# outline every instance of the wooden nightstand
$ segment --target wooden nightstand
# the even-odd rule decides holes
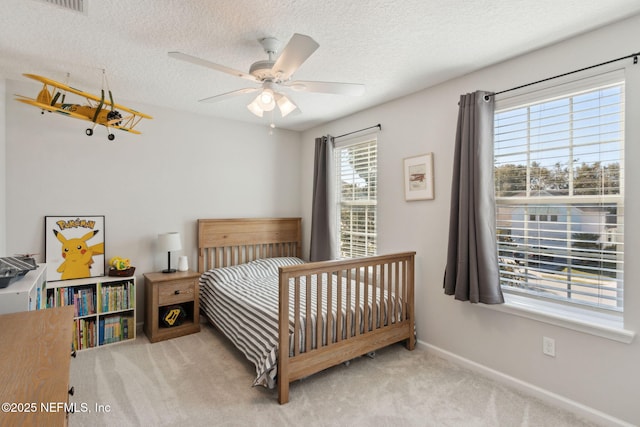
[[[144,274],[145,282],[145,316],[144,331],[151,342],[155,342],[193,333],[200,331],[199,316],[199,281],[200,273],[189,271],[186,272],[166,273],[157,272]],[[160,321],[162,314],[166,307],[179,304],[186,312],[186,317],[180,325],[168,327]]]

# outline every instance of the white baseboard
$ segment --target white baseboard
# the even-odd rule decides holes
[[[508,375],[455,354],[430,344],[417,340],[417,346],[438,356],[499,382],[507,385],[556,407],[562,408],[575,414],[580,417],[590,421],[604,426],[619,427],[633,427],[633,425],[600,411],[547,390]]]

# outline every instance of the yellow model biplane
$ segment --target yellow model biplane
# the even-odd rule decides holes
[[[108,91],[109,99],[105,99],[105,92],[103,88],[100,97],[87,93],[51,79],[32,74],[24,74],[24,76],[41,82],[43,86],[36,99],[29,98],[21,95],[17,95],[17,100],[40,108],[43,115],[45,110],[84,120],[93,121],[93,126],[86,129],[86,134],[91,136],[96,125],[106,126],[109,140],[113,140],[115,136],[110,131],[110,127],[140,135],[140,131],[133,129],[143,118],[152,119],[152,117],[113,102],[113,98],[110,90]],[[84,105],[65,103],[66,93],[72,93],[85,98],[88,105]]]

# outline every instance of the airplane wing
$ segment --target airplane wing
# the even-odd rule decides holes
[[[121,126],[113,125],[110,126],[110,128],[118,129],[124,131],[135,134],[141,134],[141,132],[137,130]]]
[[[152,119],[153,117],[140,112],[123,106],[118,104],[113,104],[114,108],[119,110],[124,111],[141,118]],[[108,100],[104,100],[105,105],[111,105],[111,104]]]
[[[29,74],[25,73],[24,76],[38,81],[47,85],[53,86],[63,91],[66,91],[96,102],[101,102],[105,105],[112,106],[111,102],[108,98],[102,99],[97,96],[80,90],[56,81],[48,78],[33,74]],[[150,116],[119,104],[114,103],[113,108],[127,112],[146,119],[152,119],[152,117]]]
[[[21,102],[35,106],[44,110],[48,110],[49,111],[58,113],[75,118],[90,121],[88,117],[66,110],[38,102],[34,100],[29,98],[23,97],[20,95],[16,95],[21,98],[16,99]]]
[[[56,81],[48,78],[37,75],[24,73],[24,76],[38,81],[44,84],[56,87],[64,91],[70,92],[88,99],[99,102],[100,98],[96,96]]]
[[[142,119],[144,116],[140,115],[136,112],[131,112],[128,110],[123,110],[130,113],[118,119],[111,120],[108,124],[108,127],[110,127],[118,129],[136,134],[140,134],[140,132],[133,129]]]

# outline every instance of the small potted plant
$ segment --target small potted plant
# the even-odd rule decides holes
[[[109,262],[109,271],[108,275],[111,276],[128,277],[133,276],[135,271],[135,267],[131,266],[129,259],[118,257],[113,257]]]

